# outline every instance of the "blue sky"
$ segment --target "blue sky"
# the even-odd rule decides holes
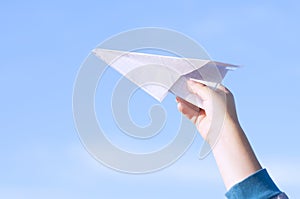
[[[72,95],[75,78],[81,64],[90,51],[101,42],[114,34],[134,28],[152,26],[173,29],[193,38],[206,49],[213,59],[242,65],[242,68],[229,74],[223,83],[230,88],[235,96],[240,121],[263,166],[267,168],[278,185],[292,198],[300,197],[298,186],[300,182],[299,133],[300,91],[299,87],[300,71],[298,62],[300,41],[299,12],[300,4],[295,1],[276,2],[266,1],[252,1],[247,3],[239,1],[155,1],[80,1],[12,1],[2,2],[0,8],[1,35],[0,100],[0,130],[1,134],[0,145],[1,162],[0,167],[0,198],[7,198],[132,198],[197,198],[202,197],[223,198],[225,189],[212,156],[202,160],[197,160],[202,140],[198,135],[193,144],[184,156],[171,166],[161,171],[145,175],[132,175],[116,172],[103,166],[92,158],[85,150],[80,141],[74,125],[72,111]],[[178,117],[174,97],[169,95],[166,103],[172,114],[170,119]],[[145,109],[152,102],[148,95],[136,93],[146,100]],[[119,138],[118,143],[125,148],[127,142]],[[138,113],[133,108],[133,115]],[[146,118],[140,123],[148,122]]]

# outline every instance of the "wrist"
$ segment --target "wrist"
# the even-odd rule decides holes
[[[229,116],[230,115],[225,115],[225,117],[221,124],[222,125],[218,128],[213,128],[213,126],[211,126],[210,131],[207,135],[205,140],[210,146],[213,150],[213,147],[219,142],[223,142],[221,141],[231,139],[235,137],[239,134],[244,134],[244,133],[240,125],[238,120]]]

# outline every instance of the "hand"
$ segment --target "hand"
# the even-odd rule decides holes
[[[225,184],[228,189],[235,184],[260,169],[262,169],[247,139],[245,134],[239,124],[236,112],[234,100],[233,96],[229,90],[220,84],[215,90],[214,90],[203,84],[190,80],[188,83],[188,88],[191,93],[195,94],[203,100],[203,108],[201,109],[178,97],[176,99],[178,103],[178,110],[181,112],[194,123],[202,136],[210,145],[213,149],[212,150]],[[220,135],[220,139],[216,138]]]
[[[220,85],[214,90],[207,86],[201,83],[190,80],[187,83],[189,91],[194,94],[201,98],[203,102],[203,108],[200,108],[188,102],[181,98],[176,97],[178,104],[178,109],[189,119],[193,122],[204,139],[207,140],[209,131],[212,127],[212,125],[223,125],[229,122],[238,125],[238,121],[235,106],[234,99],[232,93],[226,88],[222,85]],[[223,121],[213,121],[217,119]]]

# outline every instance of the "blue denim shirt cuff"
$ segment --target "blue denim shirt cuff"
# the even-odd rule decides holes
[[[235,185],[226,193],[226,197],[229,199],[268,199],[280,194],[281,192],[272,180],[269,175],[266,169],[261,169],[255,173]]]

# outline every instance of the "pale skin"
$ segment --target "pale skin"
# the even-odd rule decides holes
[[[229,90],[222,85],[219,85],[217,89],[213,89],[200,83],[190,80],[188,82],[188,88],[190,92],[199,96],[203,101],[203,107],[200,108],[176,96],[176,100],[178,104],[178,110],[194,123],[203,138],[211,145],[212,151],[227,190],[237,183],[241,181],[262,168],[256,157],[244,132],[239,123],[237,115],[233,96]],[[224,111],[223,115],[224,115],[223,125],[221,128],[217,141],[211,139],[209,135],[213,119],[215,114],[214,110]]]

